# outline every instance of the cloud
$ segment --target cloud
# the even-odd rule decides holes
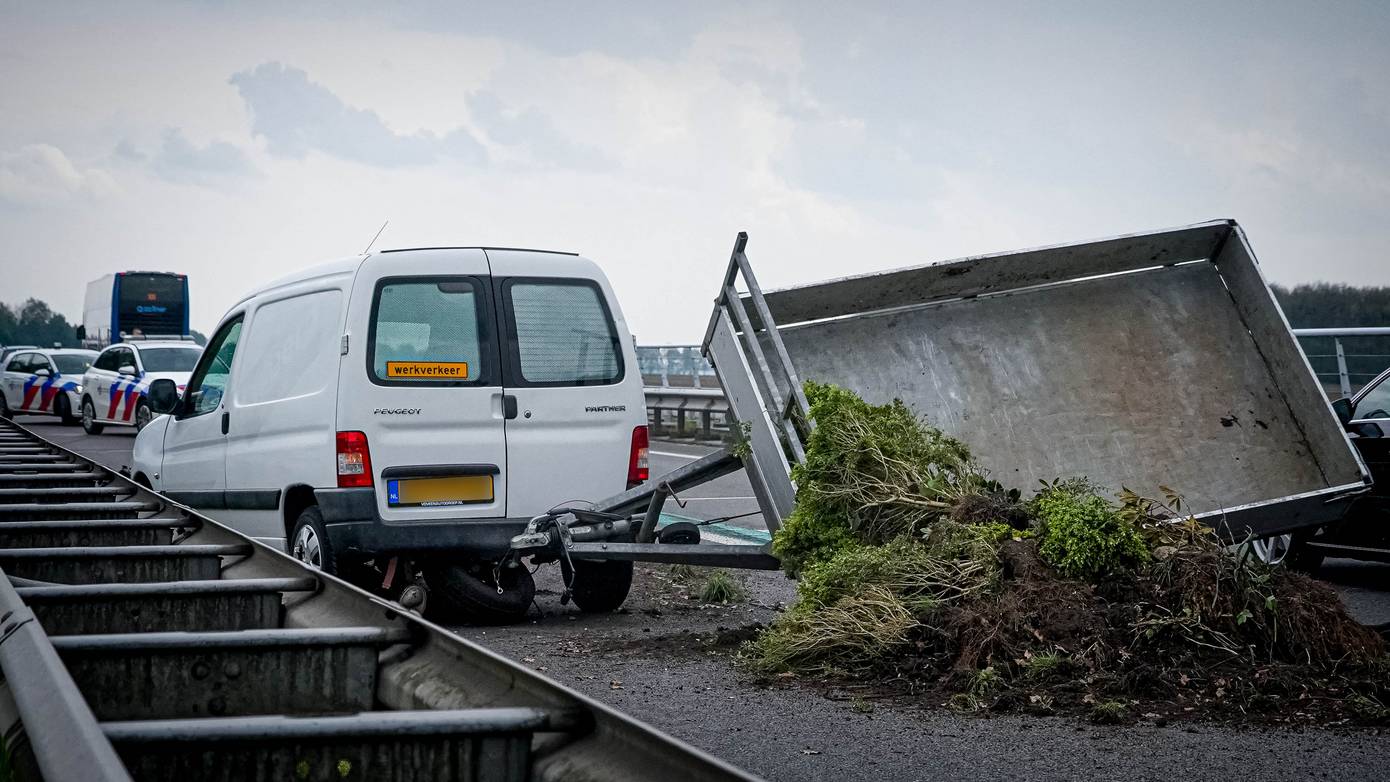
[[[49,144],[30,144],[11,152],[0,152],[0,201],[22,206],[38,206],[55,204],[75,199],[100,199],[115,194],[118,189],[115,182],[107,172],[93,168],[81,169],[72,162],[63,151]]]
[[[223,141],[213,141],[204,146],[198,146],[189,141],[180,130],[171,128],[165,131],[160,149],[152,156],[151,163],[156,173],[168,180],[178,182],[208,183],[213,180],[255,174],[255,169],[241,148]]]
[[[269,154],[282,158],[303,159],[312,151],[350,161],[384,167],[419,166],[449,159],[476,164],[485,161],[485,151],[466,129],[458,128],[440,136],[428,131],[405,134],[394,132],[375,111],[351,107],[327,88],[310,80],[304,70],[274,62],[267,62],[253,69],[235,74],[230,81],[239,91],[251,115],[253,134],[265,138]]]
[[[473,120],[487,135],[490,140],[501,145],[524,149],[532,163],[553,165],[563,168],[583,170],[599,170],[612,168],[615,163],[596,148],[578,143],[559,131],[549,118],[532,106],[519,111],[508,108],[494,93],[485,91],[470,96],[466,102]]]

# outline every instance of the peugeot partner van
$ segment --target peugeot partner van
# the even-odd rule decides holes
[[[376,252],[318,266],[256,290],[229,309],[210,339],[180,397],[168,386],[160,415],[141,430],[134,446],[133,478],[312,565],[374,589],[392,590],[414,579],[429,589],[430,605],[480,621],[519,619],[530,606],[535,587],[526,567],[496,567],[530,518],[561,504],[613,496],[647,479],[647,433],[643,389],[632,340],[608,282],[595,263],[569,253],[493,248],[430,248]],[[595,563],[575,576],[591,582],[574,594],[581,610],[610,610],[623,602],[631,582],[631,562]]]

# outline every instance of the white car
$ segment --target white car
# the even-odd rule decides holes
[[[0,416],[10,420],[15,413],[57,416],[66,424],[76,423],[82,390],[83,374],[97,356],[95,351],[70,349],[39,349],[15,351],[5,360],[0,387]]]
[[[78,408],[84,430],[89,434],[100,434],[107,425],[133,426],[139,431],[154,417],[147,398],[150,383],[159,379],[169,379],[182,391],[202,351],[195,343],[180,341],[133,341],[110,345],[103,350],[86,372],[82,382],[83,390]]]
[[[158,416],[136,437],[133,478],[310,564],[379,589],[419,573],[432,594],[477,620],[519,619],[529,606],[535,585],[525,567],[497,567],[531,518],[563,503],[610,497],[647,480],[647,430],[643,388],[631,337],[607,280],[595,263],[571,254],[507,249],[434,248],[376,252],[310,269],[256,291],[232,307],[219,324],[180,399],[166,383],[150,394]],[[587,610],[609,610],[622,602],[631,583],[631,562],[590,562],[577,564],[575,602]]]

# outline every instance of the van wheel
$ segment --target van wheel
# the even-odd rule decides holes
[[[629,593],[633,581],[634,563],[630,561],[596,561],[574,560],[575,571],[572,586],[572,597],[576,605],[583,611],[589,613],[608,613],[620,608]]]
[[[6,399],[3,393],[0,393],[0,418],[7,420],[12,420],[13,416],[13,412],[9,407]]]
[[[493,563],[479,563],[472,568],[454,565],[439,565],[425,569],[424,575],[432,593],[427,606],[429,616],[434,620],[449,623],[464,622],[489,625],[513,624],[523,620],[534,599],[535,584],[531,574],[525,567],[507,567],[500,571],[501,593],[493,576]]]
[[[330,542],[319,509],[315,506],[308,506],[298,517],[289,540],[289,554],[301,562],[331,575],[337,575],[337,558]]]
[[[79,422],[79,418],[73,415],[70,402],[65,392],[60,392],[53,403],[53,408],[54,414],[58,416],[63,425],[74,425]]]
[[[97,435],[101,434],[105,426],[97,422],[96,417],[96,413],[93,401],[88,397],[83,400],[81,411],[81,419],[83,428],[86,433],[92,435]]]

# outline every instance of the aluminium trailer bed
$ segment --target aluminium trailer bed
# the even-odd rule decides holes
[[[804,457],[801,443],[809,426],[801,379],[838,384],[877,404],[899,398],[944,431],[962,440],[1001,483],[1027,490],[1042,480],[1083,475],[1104,486],[1159,497],[1161,485],[1183,494],[1187,508],[1234,541],[1334,522],[1371,479],[1330,408],[1256,262],[1244,233],[1234,221],[1220,220],[1174,229],[998,254],[832,280],[762,294],[745,253],[746,233],[737,238],[703,345],[752,450],[744,462],[770,530],[776,531],[795,503],[789,467]]]

